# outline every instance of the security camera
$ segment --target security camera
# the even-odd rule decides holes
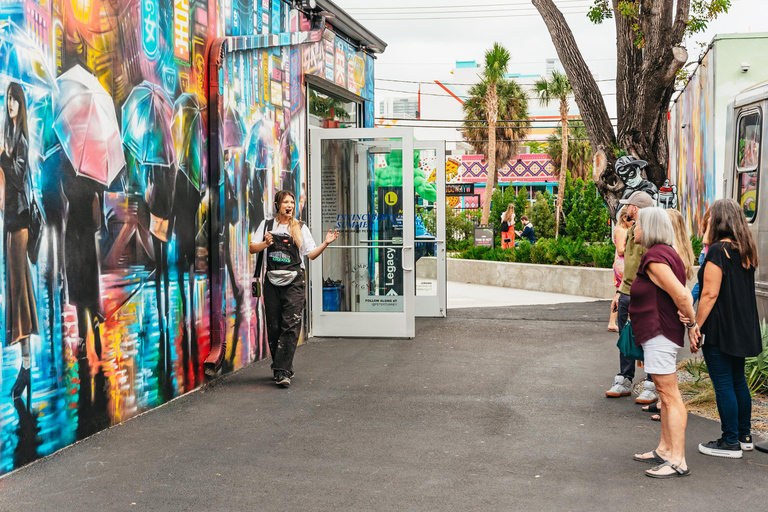
[[[750,68],[750,64],[747,62],[742,62],[741,65],[741,71],[744,73],[748,72],[748,71]]]

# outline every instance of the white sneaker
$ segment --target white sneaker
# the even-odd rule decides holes
[[[645,380],[642,393],[635,399],[636,403],[641,404],[651,404],[657,402],[659,398],[655,385],[652,381]]]
[[[609,390],[605,392],[605,395],[609,397],[617,397],[630,396],[632,389],[632,385],[631,381],[627,378],[621,375],[617,375],[614,382],[613,386]]]

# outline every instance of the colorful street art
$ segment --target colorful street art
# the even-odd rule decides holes
[[[0,310],[0,458],[0,475],[154,407],[203,384],[204,366],[220,322],[227,349],[221,369],[227,372],[268,356],[261,304],[248,293],[255,257],[247,253],[247,241],[263,218],[271,216],[275,191],[288,188],[301,199],[296,212],[306,219],[306,127],[304,71],[326,78],[327,39],[315,45],[284,46],[228,53],[220,67],[219,155],[209,156],[208,50],[215,37],[268,34],[282,35],[310,28],[307,20],[280,0],[175,1],[143,0],[1,0],[0,5],[0,170]],[[343,42],[337,57],[345,62],[332,79],[371,100],[373,96],[373,60]],[[221,171],[212,183],[211,158],[216,158]],[[221,293],[213,293],[212,282],[221,283]]]
[[[555,174],[555,167],[548,155],[540,154],[520,154],[516,159],[507,161],[499,170],[499,183],[538,182],[557,182],[558,178]],[[463,155],[461,159],[461,165],[458,171],[459,182],[467,183],[485,183],[487,175],[487,164],[483,155]]]
[[[708,208],[716,200],[715,167],[714,94],[714,60],[711,53],[707,53],[683,92],[671,108],[669,128],[670,146],[669,172],[670,182],[677,186],[680,209],[692,233],[702,235],[699,231],[704,214]]]

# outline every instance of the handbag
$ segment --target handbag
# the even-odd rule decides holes
[[[635,339],[630,320],[627,320],[626,324],[619,337],[617,342],[617,346],[622,354],[624,354],[627,358],[639,361],[644,361],[644,354],[642,346],[635,346]]]
[[[45,222],[43,212],[33,194],[30,204],[29,212],[30,220],[28,231],[27,253],[30,263],[37,264],[42,238],[42,233]]]
[[[252,281],[251,292],[252,297],[257,298],[262,296],[262,283],[261,268],[263,263],[264,255],[267,249],[266,248],[259,253]],[[262,235],[262,239],[264,239],[266,234],[268,223],[271,231],[274,220],[264,221],[264,227]]]

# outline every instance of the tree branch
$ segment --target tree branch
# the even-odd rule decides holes
[[[612,125],[601,93],[590,71],[579,50],[573,34],[564,17],[552,0],[532,0],[532,4],[536,7],[546,24],[561,62],[565,69],[574,91],[575,98],[590,139],[595,149],[606,149],[616,144],[616,140]]]

